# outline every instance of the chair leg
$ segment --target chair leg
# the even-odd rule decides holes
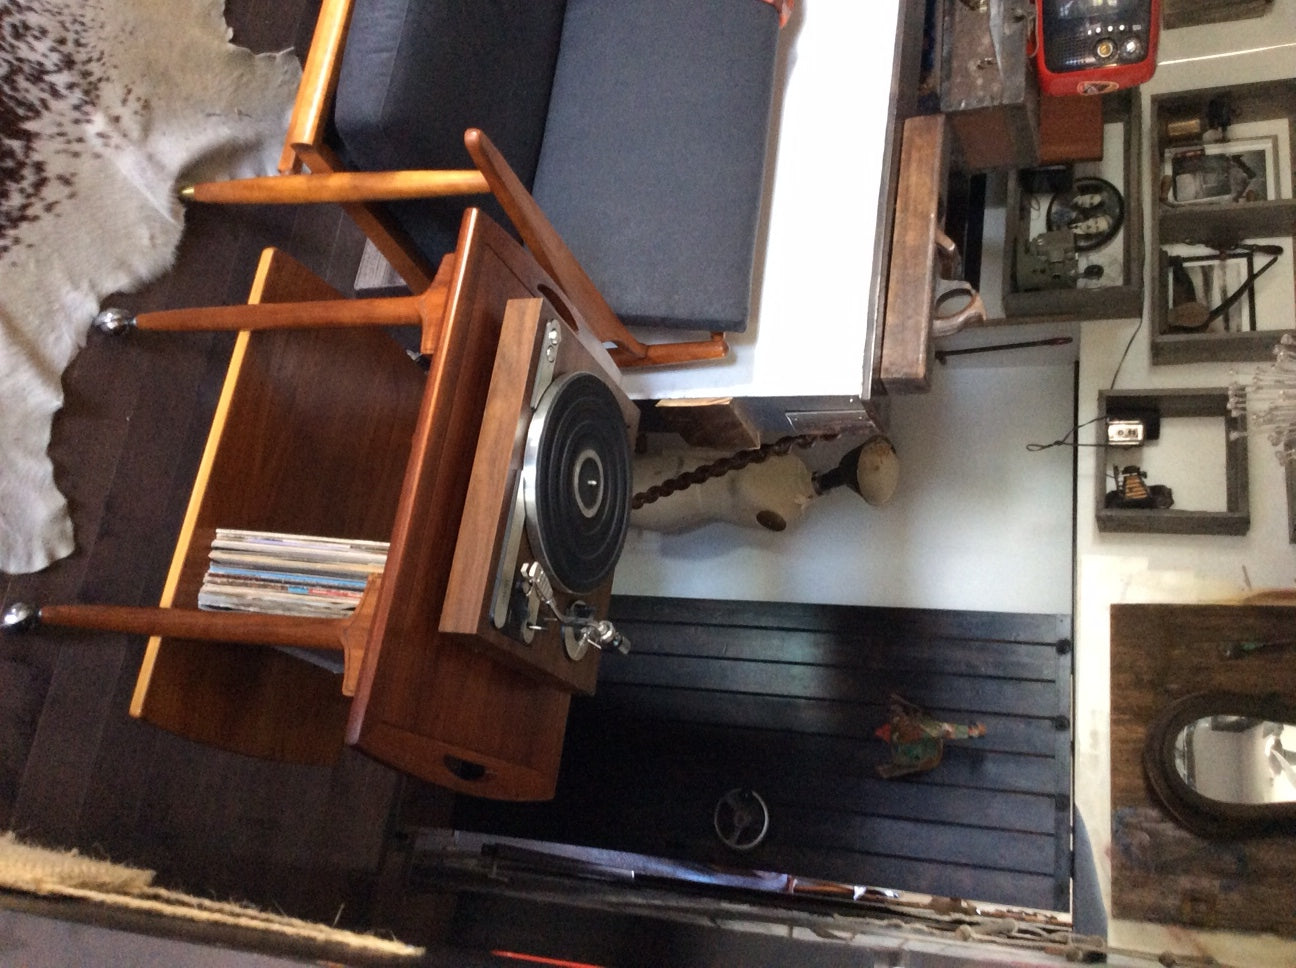
[[[338,651],[343,650],[343,635],[349,620],[249,613],[207,611],[195,609],[81,604],[46,605],[36,612],[39,624],[242,644],[258,646],[281,646]]]
[[[183,199],[204,203],[227,204],[278,204],[343,203],[399,200],[489,193],[487,179],[476,169],[463,170],[421,170],[378,172],[333,172],[302,174],[288,174],[201,183],[181,189]]]
[[[336,618],[289,616],[250,612],[221,612],[190,608],[76,604],[55,605],[38,608],[19,601],[8,606],[0,619],[0,632],[17,635],[43,625],[48,625],[261,647],[291,647],[343,653],[342,694],[353,697],[357,688],[366,645],[375,614],[382,575],[370,575],[357,607],[351,614]]]
[[[377,579],[372,579],[355,613],[336,619],[235,612],[220,612],[170,607],[143,607],[73,604],[48,606],[38,609],[18,602],[4,612],[3,631],[9,634],[23,633],[41,625],[79,628],[257,647],[286,647],[343,653],[342,695],[353,696],[357,689],[367,637],[376,605]]]
[[[358,326],[388,326],[421,324],[426,302],[437,297],[444,303],[444,294],[430,290],[422,295],[350,300],[341,299],[293,303],[269,303],[168,310],[140,314],[135,321],[137,328],[150,330],[215,331]]]

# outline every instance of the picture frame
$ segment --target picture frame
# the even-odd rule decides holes
[[[1168,180],[1168,202],[1180,205],[1215,204],[1272,200],[1279,196],[1277,136],[1263,136],[1216,143],[1173,147],[1166,150],[1163,161],[1163,174]]]

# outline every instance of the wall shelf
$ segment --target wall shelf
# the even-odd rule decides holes
[[[1288,198],[1262,201],[1231,203],[1211,205],[1208,212],[1199,206],[1160,207],[1159,229],[1160,243],[1184,242],[1222,243],[1226,245],[1241,238],[1287,236],[1296,231],[1296,201]]]
[[[1123,196],[1124,224],[1115,238],[1100,249],[1081,254],[1081,266],[1095,261],[1105,265],[1103,280],[1066,288],[1023,290],[1018,283],[1018,243],[1034,237],[1043,227],[1040,215],[1050,196],[1025,191],[1021,172],[1009,172],[1007,186],[1002,291],[1003,314],[1010,323],[1044,319],[1057,321],[1139,317],[1142,313],[1144,298],[1144,255],[1142,194],[1140,172],[1142,113],[1136,88],[1102,98],[1102,118],[1104,129],[1119,127],[1119,138],[1103,137],[1108,146],[1102,162],[1076,162],[1071,166],[1075,177],[1101,177],[1111,182]]]
[[[1177,92],[1151,97],[1149,175],[1156,199],[1150,221],[1151,271],[1150,354],[1153,364],[1266,360],[1283,332],[1291,331],[1296,313],[1296,200],[1292,196],[1292,119],[1296,114],[1296,78]],[[1255,245],[1280,246],[1283,254],[1228,316],[1200,324],[1172,311],[1177,297],[1212,309],[1242,284],[1247,275],[1237,260],[1217,261],[1212,268],[1203,257]],[[1181,272],[1184,255],[1203,266],[1191,278]],[[1219,201],[1202,199],[1217,192]]]
[[[1101,426],[1105,428],[1105,418],[1112,413],[1135,411],[1153,411],[1163,420],[1188,417],[1219,417],[1225,440],[1225,469],[1226,509],[1221,511],[1188,510],[1175,508],[1157,509],[1109,508],[1105,506],[1109,480],[1107,470],[1113,454],[1130,452],[1124,448],[1107,448],[1103,459],[1096,462],[1095,486],[1097,527],[1100,532],[1196,534],[1207,535],[1246,535],[1250,525],[1247,449],[1245,438],[1233,438],[1231,431],[1244,429],[1244,419],[1229,415],[1227,388],[1103,391],[1099,393],[1098,412]]]

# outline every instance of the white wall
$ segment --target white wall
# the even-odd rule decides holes
[[[1031,612],[1069,612],[1072,606],[1071,483],[1072,453],[1067,447],[1028,453],[1027,443],[1054,441],[1073,425],[1073,370],[1068,349],[1054,350],[1058,365],[939,367],[931,394],[894,398],[891,404],[891,437],[901,459],[901,482],[895,498],[885,507],[870,507],[853,493],[838,489],[811,503],[802,521],[779,535],[718,522],[678,536],[633,530],[616,573],[617,593],[708,598]],[[807,462],[834,464],[843,446],[806,453]]]
[[[1076,714],[1076,803],[1084,814],[1095,846],[1104,893],[1110,897],[1109,607],[1113,602],[1142,601],[1188,602],[1221,599],[1253,588],[1290,587],[1296,577],[1296,555],[1286,536],[1287,511],[1282,471],[1266,441],[1251,440],[1248,447],[1251,525],[1248,535],[1236,537],[1098,534],[1086,502],[1093,486],[1095,451],[1082,449],[1078,466],[1081,506],[1077,527],[1078,576]],[[1157,74],[1143,89],[1146,118],[1148,97],[1155,93],[1296,75],[1296,0],[1276,0],[1266,17],[1232,23],[1164,32]],[[1228,964],[1289,965],[1296,959],[1296,945],[1267,938],[1216,937],[1141,924],[1113,922],[1111,943],[1155,951],[1168,949],[1213,955]],[[1256,364],[1203,364],[1151,367],[1146,328],[1138,330],[1116,385],[1118,389],[1226,386],[1234,371],[1249,375]],[[1080,419],[1094,416],[1098,390],[1109,385],[1122,352],[1139,321],[1090,322],[1081,327]],[[1195,476],[1197,460],[1191,457],[1160,472],[1186,481]],[[1152,184],[1145,167],[1145,184]]]

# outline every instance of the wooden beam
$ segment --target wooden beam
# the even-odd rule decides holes
[[[904,125],[885,312],[883,317],[882,350],[879,377],[887,393],[926,392],[930,387],[930,370],[932,362],[931,319],[941,195],[948,163],[948,149],[945,120],[940,114],[909,118]]]

